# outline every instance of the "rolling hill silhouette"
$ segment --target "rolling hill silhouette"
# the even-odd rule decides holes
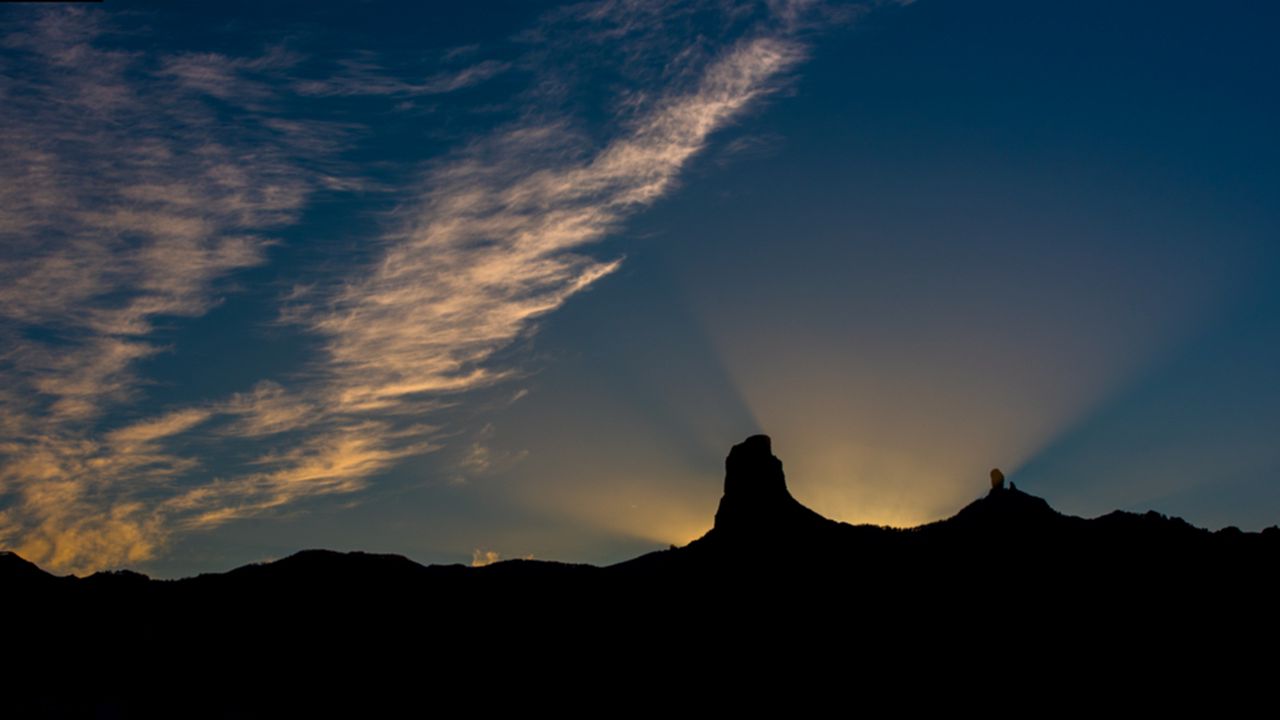
[[[400,556],[307,549],[282,560],[174,581],[158,581],[130,571],[57,578],[12,553],[0,554],[0,578],[9,608],[11,648],[29,664],[66,668],[69,655],[93,673],[73,672],[91,699],[132,697],[129,681],[141,671],[173,692],[206,691],[207,677],[234,670],[215,706],[257,707],[261,687],[240,681],[308,668],[320,657],[374,663],[407,653],[442,678],[471,687],[466,668],[491,666],[498,647],[503,665],[523,668],[527,678],[559,677],[567,666],[546,665],[548,648],[573,649],[572,672],[597,678],[676,648],[743,659],[767,644],[800,659],[835,641],[880,648],[950,642],[959,647],[1019,647],[1035,654],[1024,636],[1126,639],[1154,655],[1175,638],[1178,649],[1214,647],[1225,638],[1275,636],[1273,570],[1280,555],[1280,528],[1208,531],[1156,513],[1114,512],[1092,520],[1061,514],[1040,498],[1000,483],[950,518],[911,529],[853,525],[824,518],[792,497],[768,437],[758,434],[733,447],[726,461],[725,489],[711,530],[694,542],[605,567],[515,559],[482,567],[424,566]],[[1187,617],[1212,618],[1212,623],[1187,625]],[[42,700],[65,710],[55,694]]]

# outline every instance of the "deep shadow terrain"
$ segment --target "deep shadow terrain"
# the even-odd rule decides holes
[[[734,447],[726,461],[725,491],[711,530],[687,546],[659,551],[607,567],[514,559],[484,567],[423,566],[399,556],[308,550],[278,561],[175,581],[156,581],[128,571],[78,578],[53,576],[9,552],[0,557],[6,608],[10,693],[35,712],[82,707],[135,710],[162,701],[182,702],[187,715],[231,709],[241,715],[334,702],[374,703],[387,693],[476,690],[589,682],[596,688],[667,672],[693,683],[709,667],[751,675],[765,667],[808,673],[892,674],[902,664],[952,662],[960,673],[993,660],[1011,668],[1028,661],[1046,673],[1085,668],[1103,678],[1132,662],[1181,664],[1189,653],[1203,661],[1275,640],[1274,569],[1280,556],[1280,529],[1211,532],[1159,514],[1115,512],[1092,520],[1063,515],[1036,496],[1001,485],[945,520],[910,529],[849,525],[824,518],[792,498],[767,436],[755,436]],[[508,704],[516,698],[500,693],[489,700]]]

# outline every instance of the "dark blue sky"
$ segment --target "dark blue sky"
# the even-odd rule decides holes
[[[842,521],[910,525],[946,516],[981,492],[991,466],[1067,513],[1156,509],[1208,527],[1275,525],[1280,506],[1280,394],[1270,380],[1280,354],[1277,141],[1279,52],[1269,37],[1278,13],[1265,3],[1179,4],[932,2],[907,3],[476,3],[461,11],[371,3],[223,4],[184,8],[121,1],[90,8],[1,7],[3,312],[0,542],[60,572],[131,565],[166,577],[221,569],[314,546],[402,553],[426,563],[526,556],[605,563],[698,536],[711,524],[728,446],[753,432],[770,432],[798,499]]]

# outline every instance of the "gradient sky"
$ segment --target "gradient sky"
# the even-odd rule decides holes
[[[1156,509],[1206,527],[1257,529],[1280,522],[1280,196],[1280,48],[1272,38],[1280,12],[1271,3],[771,2],[612,0],[571,4],[310,2],[151,3],[118,1],[87,7],[0,5],[0,544],[58,573],[130,567],[166,578],[220,570],[313,547],[401,553],[426,564],[527,556],[604,564],[697,537],[711,525],[729,446],[754,432],[769,432],[797,499],[838,520],[907,526],[945,517],[982,492],[991,467],[1070,514]]]

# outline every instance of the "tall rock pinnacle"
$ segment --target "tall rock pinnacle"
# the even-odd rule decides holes
[[[775,538],[780,534],[796,529],[798,525],[817,522],[825,525],[830,522],[794,499],[787,488],[781,461],[771,453],[771,439],[766,435],[754,435],[733,447],[726,459],[726,473],[724,491],[715,519],[715,530],[718,534],[742,537],[757,535]]]

